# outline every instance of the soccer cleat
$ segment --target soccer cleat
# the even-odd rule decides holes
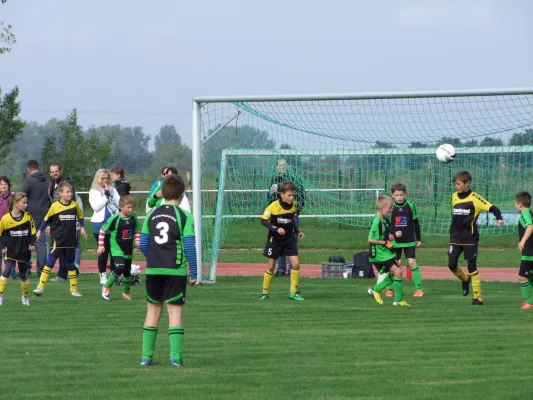
[[[521,307],[522,310],[531,309],[533,309],[533,304],[530,304],[526,302],[525,301]]]
[[[74,297],[82,297],[82,294],[77,290],[73,292],[71,292],[71,295]]]
[[[411,305],[407,303],[405,299],[399,302],[395,301],[393,302],[393,306],[409,306]]]
[[[4,305],[3,304],[3,295],[0,295],[0,306]]]
[[[22,296],[22,305],[26,306],[30,306],[30,302],[28,296]]]
[[[68,280],[66,279],[65,279],[59,276],[56,276],[56,277],[49,280],[51,282],[65,282]]]
[[[41,287],[38,286],[33,292],[33,294],[37,296],[38,297],[43,296],[41,295],[45,292],[44,291]]]
[[[122,295],[122,299],[125,300],[131,301],[131,295],[128,293],[123,293]]]
[[[144,367],[147,366],[151,366],[152,364],[152,360],[148,359],[142,359],[140,362],[140,366]]]
[[[387,297],[393,297],[394,295],[394,294],[393,290],[389,289],[389,291],[388,289],[385,295]]]
[[[175,367],[184,367],[184,365],[183,360],[170,360],[170,366]]]
[[[367,292],[371,297],[373,297],[375,301],[379,304],[383,304],[384,303],[380,294],[380,293],[375,291],[371,288],[369,288]]]
[[[424,297],[425,293],[424,292],[420,290],[416,290],[413,295],[413,297]]]
[[[462,282],[462,294],[463,296],[467,296],[469,293],[470,288],[469,288],[471,280],[470,276],[467,282],[463,281]]]
[[[107,279],[107,275],[105,272],[103,273],[98,274],[100,275],[100,284],[103,285],[106,283]]]
[[[289,299],[294,300],[303,301],[304,299],[305,298],[298,293],[290,293],[289,295]]]
[[[110,289],[105,287],[102,287],[102,297],[106,300],[110,300]]]
[[[267,294],[262,294],[259,299],[262,300],[267,300],[269,297],[269,295]]]
[[[483,301],[479,299],[472,299],[471,305],[484,305]]]

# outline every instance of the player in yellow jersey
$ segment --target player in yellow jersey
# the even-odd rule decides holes
[[[36,238],[36,229],[32,217],[26,212],[27,204],[27,197],[25,193],[17,192],[10,199],[7,213],[0,219],[0,249],[5,262],[5,268],[0,279],[0,307],[3,303],[3,294],[10,275],[18,262],[22,293],[22,305],[30,305],[28,296],[29,290],[29,281],[27,277],[28,265],[30,259],[31,253],[34,249]]]
[[[497,218],[497,226],[501,227],[504,223],[501,212],[498,208],[470,189],[472,178],[471,174],[467,171],[461,171],[456,173],[453,179],[456,191],[452,196],[452,219],[450,229],[450,245],[448,255],[448,264],[449,268],[458,279],[462,281],[462,290],[463,296],[469,295],[469,284],[472,283],[473,295],[472,305],[484,305],[481,291],[481,282],[477,267],[477,262],[479,235],[476,223],[479,215],[481,211],[491,212]],[[469,274],[467,276],[458,265],[459,256],[464,252],[464,258],[467,262],[467,266]]]
[[[272,202],[265,210],[260,223],[268,229],[268,233],[267,242],[264,251],[264,256],[268,258],[267,265],[267,269],[264,274],[263,281],[263,292],[259,299],[264,300],[268,299],[270,291],[270,286],[274,273],[276,261],[279,257],[288,256],[292,265],[290,277],[290,289],[289,298],[293,300],[304,300],[298,291],[300,272],[297,242],[296,237],[304,238],[304,233],[300,232],[296,226],[294,218],[298,211],[297,204],[294,200],[296,193],[296,185],[291,182],[283,182],[279,189],[281,199]]]

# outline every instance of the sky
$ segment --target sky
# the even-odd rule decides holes
[[[533,2],[526,0],[493,1],[445,0],[374,0],[272,0],[268,1],[214,0],[194,1],[160,0],[10,0],[0,6],[0,20],[12,26],[18,40],[11,53],[0,56],[0,85],[5,92],[18,85],[22,104],[21,118],[42,123],[53,117],[62,119],[74,108],[78,108],[80,123],[85,127],[112,124],[143,126],[146,133],[155,136],[163,124],[174,124],[185,142],[191,144],[191,99],[197,96],[381,92],[402,91],[533,87],[533,23]]]

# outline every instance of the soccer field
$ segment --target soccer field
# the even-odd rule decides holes
[[[372,281],[352,279],[302,279],[301,288],[305,302],[292,302],[287,298],[288,278],[275,278],[271,300],[259,301],[261,278],[237,277],[218,277],[217,284],[189,288],[185,310],[185,369],[174,369],[168,366],[169,349],[166,314],[160,329],[153,366],[144,369],[138,366],[141,348],[141,331],[145,310],[144,285],[132,288],[133,302],[118,300],[121,288],[113,287],[111,302],[104,301],[93,276],[82,276],[80,286],[84,298],[71,298],[67,284],[49,283],[44,297],[31,299],[32,306],[24,309],[20,303],[19,281],[9,281],[0,313],[2,325],[2,342],[0,372],[3,378],[0,399],[63,399],[72,398],[95,399],[358,399],[474,399],[527,398],[531,396],[530,378],[531,364],[530,342],[533,313],[519,310],[522,300],[517,283],[483,283],[485,307],[470,307],[470,297],[463,298],[457,281],[425,281],[427,298],[411,299],[412,282],[406,282],[405,289],[412,308],[394,308],[390,299],[381,307],[364,292]]]

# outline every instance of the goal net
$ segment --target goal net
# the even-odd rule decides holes
[[[202,272],[204,281],[215,281],[217,258],[231,225],[243,219],[258,219],[270,200],[269,191],[278,174],[304,188],[305,200],[301,218],[324,219],[348,226],[366,228],[375,212],[375,198],[380,194],[390,194],[391,185],[400,182],[407,186],[408,197],[416,203],[423,234],[444,235],[448,234],[450,215],[450,197],[453,192],[452,176],[459,170],[469,170],[473,176],[472,188],[500,208],[509,223],[496,234],[516,233],[513,195],[520,190],[533,191],[533,89],[517,90],[349,95],[341,95],[194,99],[193,124],[195,139],[193,169],[195,221],[203,263]],[[439,163],[435,157],[435,150],[442,142],[456,146],[456,161],[448,164]],[[481,235],[496,235],[495,222],[490,215],[481,215],[478,222]]]

